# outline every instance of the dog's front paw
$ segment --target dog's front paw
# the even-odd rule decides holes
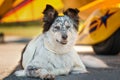
[[[48,74],[44,76],[44,80],[55,80],[55,76],[50,74]]]
[[[26,75],[24,70],[21,70],[17,71],[13,74],[19,77],[26,76]]]
[[[26,75],[32,77],[39,77],[39,73],[36,71],[39,69],[33,66],[28,66],[26,71]]]
[[[30,70],[35,70],[39,69],[33,66],[29,66],[28,65],[27,70],[32,71]]]
[[[54,80],[55,76],[56,75],[51,74],[45,69],[40,69],[36,70],[36,73],[39,73],[39,77],[42,79],[47,80]]]

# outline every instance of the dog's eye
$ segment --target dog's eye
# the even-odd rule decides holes
[[[66,26],[67,29],[71,28],[69,27],[71,26]]]
[[[58,26],[53,27],[57,30],[60,30],[60,27]]]

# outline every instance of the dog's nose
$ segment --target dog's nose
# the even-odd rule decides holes
[[[68,36],[66,35],[62,35],[62,39],[65,40],[66,40]]]

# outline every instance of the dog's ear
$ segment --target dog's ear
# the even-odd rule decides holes
[[[43,21],[44,23],[44,27],[43,32],[44,32],[48,31],[51,25],[55,19],[58,15],[58,12],[50,5],[46,5],[46,7],[44,11],[43,12],[44,16]]]
[[[75,27],[78,31],[79,19],[79,14],[78,16],[79,10],[77,9],[68,8],[64,13],[63,11],[63,14],[69,16],[75,23]]]

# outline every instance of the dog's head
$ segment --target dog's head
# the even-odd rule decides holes
[[[78,13],[80,12],[76,9],[68,8],[70,9],[67,9],[64,13],[63,11],[64,16],[58,16],[58,12],[50,5],[47,5],[45,10],[43,11],[44,17],[43,19],[44,23],[43,33],[44,33],[49,31],[51,35],[52,34],[53,39],[55,39],[55,41],[59,43],[64,45],[68,43],[68,41],[75,38],[76,37],[79,23],[79,18]]]

